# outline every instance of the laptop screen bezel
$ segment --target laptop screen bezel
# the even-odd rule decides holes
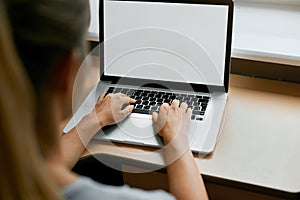
[[[156,83],[155,86],[156,87],[160,85],[167,85],[173,89],[184,90],[190,88],[197,92],[204,92],[221,91],[228,92],[229,79],[230,67],[231,56],[232,34],[233,12],[233,1],[229,0],[162,0],[151,0],[153,1],[145,0],[129,0],[135,2],[147,2],[170,3],[197,4],[220,5],[227,5],[228,7],[227,33],[226,38],[225,68],[224,73],[224,85],[222,86],[208,85],[204,84],[186,83],[158,80],[144,79],[124,77],[117,76],[105,75],[104,58],[104,25],[105,18],[104,13],[104,0],[100,0],[99,7],[99,20],[100,24],[99,29],[99,37],[100,47],[99,51],[100,61],[100,80],[105,81],[111,81],[114,83],[129,85],[133,85],[140,86],[150,82]],[[109,0],[112,1],[129,1],[127,0]],[[147,86],[152,86],[148,84]]]

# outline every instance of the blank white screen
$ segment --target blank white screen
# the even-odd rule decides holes
[[[105,43],[104,54],[104,61],[105,75],[145,79],[170,81],[223,86],[224,82],[225,59],[226,47],[226,39],[228,15],[228,6],[224,5],[211,5],[199,4],[167,3],[123,1],[112,1],[106,0],[104,6],[104,39]]]

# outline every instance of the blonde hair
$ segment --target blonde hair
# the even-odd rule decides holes
[[[34,95],[32,87],[17,55],[14,45],[12,41],[11,34],[2,1],[0,1],[0,125],[0,199],[4,199],[9,200],[16,199],[20,200],[35,199],[52,200],[61,199],[60,195],[52,182],[47,169],[46,164],[42,156],[37,142],[35,136],[35,127],[34,120],[35,116],[34,103]]]

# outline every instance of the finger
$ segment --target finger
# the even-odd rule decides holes
[[[190,108],[188,108],[186,112],[186,113],[190,118],[192,115],[192,109]]]
[[[131,98],[129,98],[129,103],[135,103],[137,101],[135,99]]]
[[[135,106],[131,105],[129,106],[128,106],[124,109],[120,111],[123,116],[123,118],[127,117],[130,113],[132,113],[134,107]]]
[[[163,103],[160,110],[158,115],[158,119],[159,121],[163,121],[167,119],[168,112],[169,108],[169,105],[167,103]]]
[[[129,97],[122,95],[120,94],[122,93],[116,93],[118,94],[114,94],[112,97],[112,104],[115,109],[120,109],[124,108],[124,105],[128,105],[129,103]]]
[[[124,94],[119,92],[120,93],[116,93],[117,95],[122,96],[128,96]]]
[[[104,98],[105,94],[103,92],[98,98],[97,103],[103,102],[102,101]]]
[[[158,116],[159,116],[157,112],[153,112],[152,115],[153,126],[156,132],[158,133],[162,128],[161,121],[158,121]]]
[[[162,108],[166,111],[168,111],[170,107],[168,103],[163,103],[161,107]]]
[[[184,102],[183,101],[180,105],[180,108],[182,113],[186,113],[187,111],[188,105]]]
[[[178,108],[179,106],[179,100],[176,99],[172,101],[171,107],[174,108]]]
[[[122,100],[123,99],[125,101],[121,103],[124,103],[125,102],[127,104],[131,103],[135,103],[137,101],[135,99],[131,98],[128,96],[122,93],[117,93],[117,94],[121,99]]]
[[[158,114],[157,113],[151,116],[153,116],[154,127],[157,133],[159,133],[163,128],[164,127],[167,120],[169,108],[169,104],[165,103],[163,104],[162,104],[161,108]]]
[[[109,93],[104,97],[104,99],[108,99],[113,98],[111,97],[115,94]]]
[[[154,123],[157,122],[158,118],[158,113],[157,112],[153,112],[152,115],[152,119]]]
[[[131,98],[126,95],[122,94],[123,95],[118,95],[118,97],[119,103],[123,105],[124,104],[129,104],[131,102]]]

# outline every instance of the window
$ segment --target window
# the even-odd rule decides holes
[[[237,59],[249,60],[253,61],[249,66],[249,71],[245,67],[243,70],[239,69],[235,66],[233,66],[233,72],[248,74],[291,81],[300,82],[300,47],[300,28],[299,24],[300,18],[300,0],[235,0],[235,19],[233,42],[233,57]],[[259,64],[259,69],[255,71],[255,64],[258,61],[268,63],[268,70],[263,73],[264,75],[260,74],[262,67],[267,66]],[[290,75],[284,75],[285,73],[292,74],[290,71],[298,75],[290,79]],[[274,63],[274,70],[272,70],[272,65],[269,65],[269,63]],[[281,67],[279,71],[277,67]]]
[[[256,3],[274,4],[290,5],[300,5],[300,0],[234,0],[236,3],[241,2]]]

